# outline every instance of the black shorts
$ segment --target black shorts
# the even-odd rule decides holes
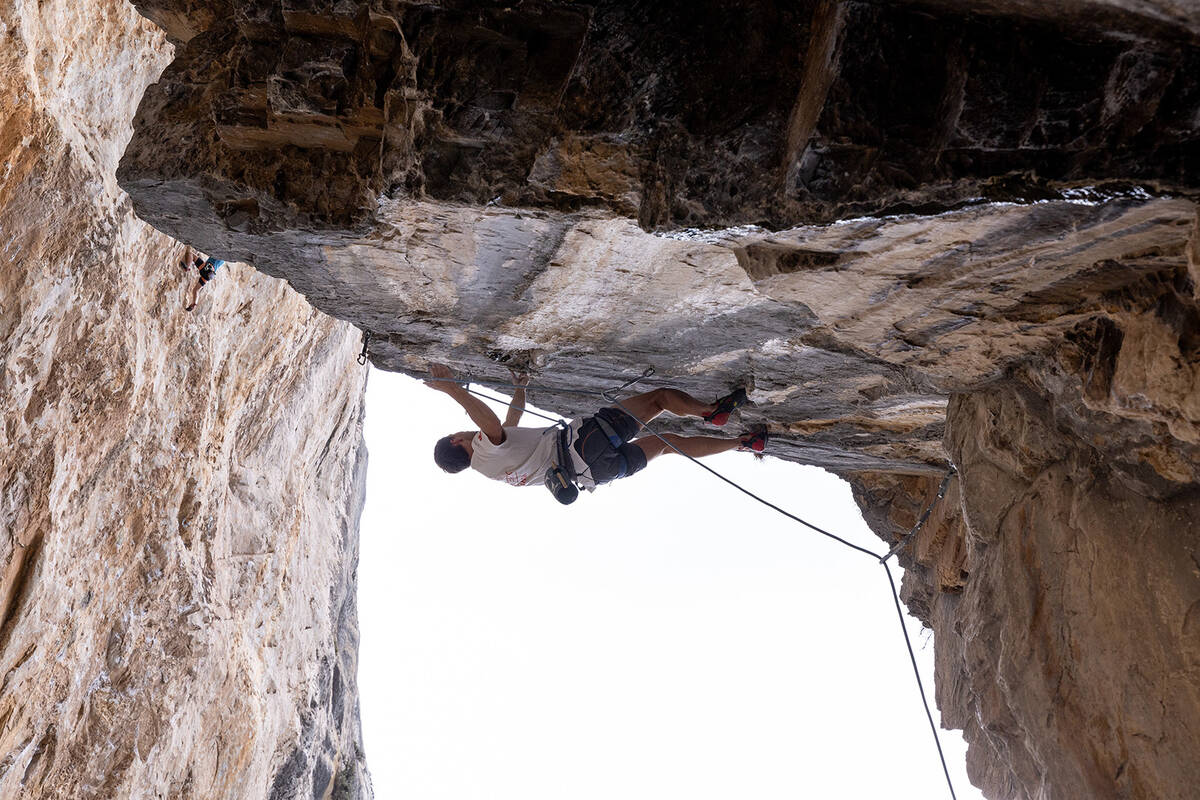
[[[214,267],[208,263],[199,268],[199,284],[202,286],[214,278],[216,271]]]
[[[597,484],[606,483],[621,477],[627,477],[643,469],[647,463],[644,451],[637,445],[631,442],[640,429],[640,423],[634,418],[617,407],[602,408],[597,414],[582,421],[573,448],[588,465],[592,479]],[[596,417],[602,417],[620,439],[620,447],[615,447],[601,427],[596,423]]]

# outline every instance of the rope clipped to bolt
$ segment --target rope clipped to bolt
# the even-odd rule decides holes
[[[369,339],[370,335],[368,331],[363,330],[361,339],[362,341],[362,349],[357,358],[357,363],[360,365],[365,365],[369,357]]]
[[[911,530],[906,534],[884,555],[852,543],[770,502],[688,454],[684,453],[657,431],[634,416],[614,395],[654,374],[653,368],[649,368],[641,374],[612,389],[602,390],[557,388],[531,384],[522,386],[512,383],[488,381],[465,381],[449,378],[430,378],[425,380],[453,382],[464,386],[467,391],[479,397],[512,407],[515,403],[487,395],[469,388],[471,383],[494,388],[535,390],[551,394],[555,393],[596,396],[612,403],[637,421],[641,429],[662,441],[672,450],[751,498],[792,520],[851,549],[874,558],[884,569],[922,702],[952,800],[956,800],[956,795],[921,677],[909,634],[906,626],[897,588],[887,562],[924,524],[935,506],[944,496],[950,480],[957,471],[952,464],[943,479],[935,496],[929,503]],[[524,408],[524,411],[557,424],[563,421]]]
[[[912,528],[898,540],[894,546],[880,559],[880,563],[884,563],[901,549],[923,526],[927,520],[933,508],[944,496],[952,477],[957,471],[955,465],[950,465],[938,488],[935,498],[929,503]]]

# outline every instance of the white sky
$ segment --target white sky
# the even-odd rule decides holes
[[[706,800],[800,798],[949,798],[882,570],[876,563],[763,507],[678,456],[662,456],[639,475],[600,488],[563,508],[541,487],[512,488],[470,471],[446,476],[432,462],[432,444],[444,434],[473,427],[453,400],[402,376],[373,369],[367,394],[368,494],[363,518],[359,587],[361,708],[367,761],[379,800]],[[801,517],[876,551],[884,546],[862,522],[846,484],[822,470],[731,452],[706,462]],[[965,777],[961,735],[941,731],[959,799],[982,798]],[[932,703],[932,640],[910,616],[909,625]],[[543,424],[527,414],[524,425]]]

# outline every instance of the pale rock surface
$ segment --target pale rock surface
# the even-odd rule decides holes
[[[10,3],[0,9],[0,324],[0,565],[0,798],[349,798],[370,796],[357,723],[355,582],[358,516],[362,506],[366,457],[361,432],[365,370],[356,364],[357,331],[314,310],[286,285],[240,264],[229,265],[203,293],[196,313],[183,312],[185,289],[196,276],[177,267],[184,247],[138,220],[114,178],[135,104],[172,56],[162,33],[122,1]]]
[[[906,603],[935,630],[942,720],[966,731],[971,777],[995,800],[1193,797],[1200,732],[1194,653],[1200,580],[1195,501],[1200,464],[1197,166],[1200,162],[1200,11],[1194,0],[1102,0],[930,2],[567,3],[349,2],[324,12],[304,0],[231,0],[212,18],[177,0],[138,0],[148,17],[171,21],[186,45],[142,103],[120,174],[140,213],[162,229],[285,278],[319,308],[370,331],[375,365],[419,374],[435,358],[477,378],[505,380],[507,364],[534,368],[541,384],[603,390],[654,366],[657,380],[711,396],[738,380],[754,383],[741,424],[770,423],[775,456],[826,466],[850,478],[869,524],[890,544],[914,524],[953,461],[959,471],[922,530],[900,550]],[[576,416],[600,400],[544,391],[534,401]]]
[[[1200,735],[1196,645],[1200,566],[1196,537],[1200,236],[1196,207],[1200,64],[1195,0],[978,0],[962,3],[570,3],[358,2],[138,0],[181,48],[161,82],[147,91],[120,174],[140,213],[163,231],[287,280],[318,308],[369,331],[376,366],[418,373],[435,357],[479,378],[505,379],[507,364],[534,368],[543,384],[602,390],[654,366],[656,378],[706,395],[749,379],[755,404],[740,421],[772,425],[775,455],[831,468],[851,479],[867,520],[889,544],[916,521],[952,460],[959,472],[920,533],[899,552],[908,607],[935,630],[942,721],[966,731],[971,777],[992,799],[1187,798],[1194,792]],[[297,573],[317,572],[334,594],[306,612],[323,621],[348,593],[352,546],[309,563],[257,554],[263,579],[251,586],[221,556],[263,552],[227,515],[198,538],[179,507],[230,508],[288,534],[287,559],[312,553],[313,502],[354,529],[357,401],[350,330],[302,313],[281,288],[269,311],[226,317],[208,333],[230,353],[184,410],[220,408],[191,427],[192,472],[212,479],[145,504],[180,539],[153,563],[205,564],[181,573],[206,592],[244,590],[253,630],[208,644],[235,654],[228,676],[264,714],[221,716],[232,695],[214,692],[201,724],[246,742],[236,723],[261,725],[239,764],[246,783],[283,797],[309,792],[353,744],[350,691],[340,713],[322,714],[325,680],[303,657],[267,663],[262,647],[279,619],[299,635],[293,653],[342,653],[340,679],[352,685],[351,636],[296,630]],[[138,297],[157,312],[126,348],[148,376],[176,370],[199,322],[168,311],[169,255],[146,252]],[[271,325],[309,320],[307,331],[263,333],[299,371],[271,378],[272,388],[296,381],[295,411],[258,404],[255,386],[226,387],[245,371],[236,353],[267,353],[235,333],[271,312]],[[5,434],[64,447],[56,431],[118,403],[120,382],[78,390],[92,408],[34,424],[59,408],[30,390]],[[56,720],[52,739],[30,722],[12,746],[33,781],[68,748],[39,746],[75,730],[65,694],[14,720]],[[102,510],[46,502],[18,505],[62,517],[76,536],[109,529]],[[323,397],[329,452],[289,431]],[[150,444],[144,458],[134,441],[111,459],[133,477],[167,457]],[[82,469],[41,490],[86,498],[103,483]],[[237,267],[213,286],[247,298],[268,280]],[[577,415],[600,401],[549,392],[534,401]],[[22,556],[9,559],[15,620],[27,605]],[[120,615],[109,609],[78,636],[107,636]],[[19,318],[36,320],[56,295],[42,288]],[[323,485],[345,487],[323,502],[311,496],[312,476],[333,474]],[[25,356],[26,386],[48,368],[44,357]],[[209,314],[240,307],[208,289]],[[78,462],[89,465],[113,448],[101,438]],[[72,210],[76,226],[116,211]],[[43,199],[21,218],[46,217],[54,206]],[[108,579],[160,586],[129,571]],[[146,779],[161,789],[182,776],[174,773]],[[88,124],[62,136],[87,143]],[[13,529],[39,531],[29,512]],[[292,708],[291,728],[274,715]]]

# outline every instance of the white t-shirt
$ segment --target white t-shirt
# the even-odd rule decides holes
[[[489,478],[502,481],[515,486],[544,486],[544,476],[556,455],[557,426],[540,428],[504,427],[505,441],[499,445],[495,445],[481,432],[477,432],[472,442],[471,467]],[[585,488],[592,489],[595,484],[589,480],[590,474],[586,465],[574,450],[570,448],[574,468]],[[571,434],[569,442],[573,442],[582,422],[578,420],[569,424]]]
[[[490,478],[503,481],[513,486],[543,485],[543,478],[555,454],[556,438],[553,428],[536,428],[504,427],[505,441],[496,446],[481,432],[477,433],[472,442],[473,455],[471,461],[471,467]]]

